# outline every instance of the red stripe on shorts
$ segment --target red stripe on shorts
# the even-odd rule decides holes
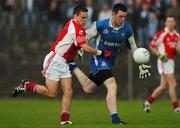
[[[43,68],[42,74],[45,75],[47,71],[52,60],[56,54],[57,53],[52,52],[54,53],[49,57],[46,67],[45,65],[45,68]]]

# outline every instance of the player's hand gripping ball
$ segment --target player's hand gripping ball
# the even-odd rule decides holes
[[[149,62],[150,58],[150,54],[148,50],[144,48],[137,48],[134,52],[133,57],[135,62],[139,64],[145,64]]]

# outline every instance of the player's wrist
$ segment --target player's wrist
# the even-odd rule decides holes
[[[102,51],[101,50],[97,50],[96,56],[97,55],[98,56],[102,55]]]
[[[155,55],[158,57],[160,57],[160,54],[158,53]]]
[[[165,54],[161,54],[157,57],[162,58],[164,58],[168,56]]]

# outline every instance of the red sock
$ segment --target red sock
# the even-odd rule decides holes
[[[151,105],[155,99],[155,97],[154,99],[151,95],[147,97],[149,98],[146,99]]]
[[[179,105],[177,101],[176,102],[172,102],[173,107],[175,110],[178,106],[179,108]]]
[[[25,85],[26,90],[29,91],[35,92],[35,87],[36,89],[37,84],[32,82],[26,82]]]
[[[70,114],[67,112],[62,112],[61,115],[61,122],[68,121],[69,121]]]

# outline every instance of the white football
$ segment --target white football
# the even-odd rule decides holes
[[[148,50],[144,48],[137,48],[134,52],[133,57],[135,62],[139,64],[144,64],[149,62],[150,58],[150,54]]]

